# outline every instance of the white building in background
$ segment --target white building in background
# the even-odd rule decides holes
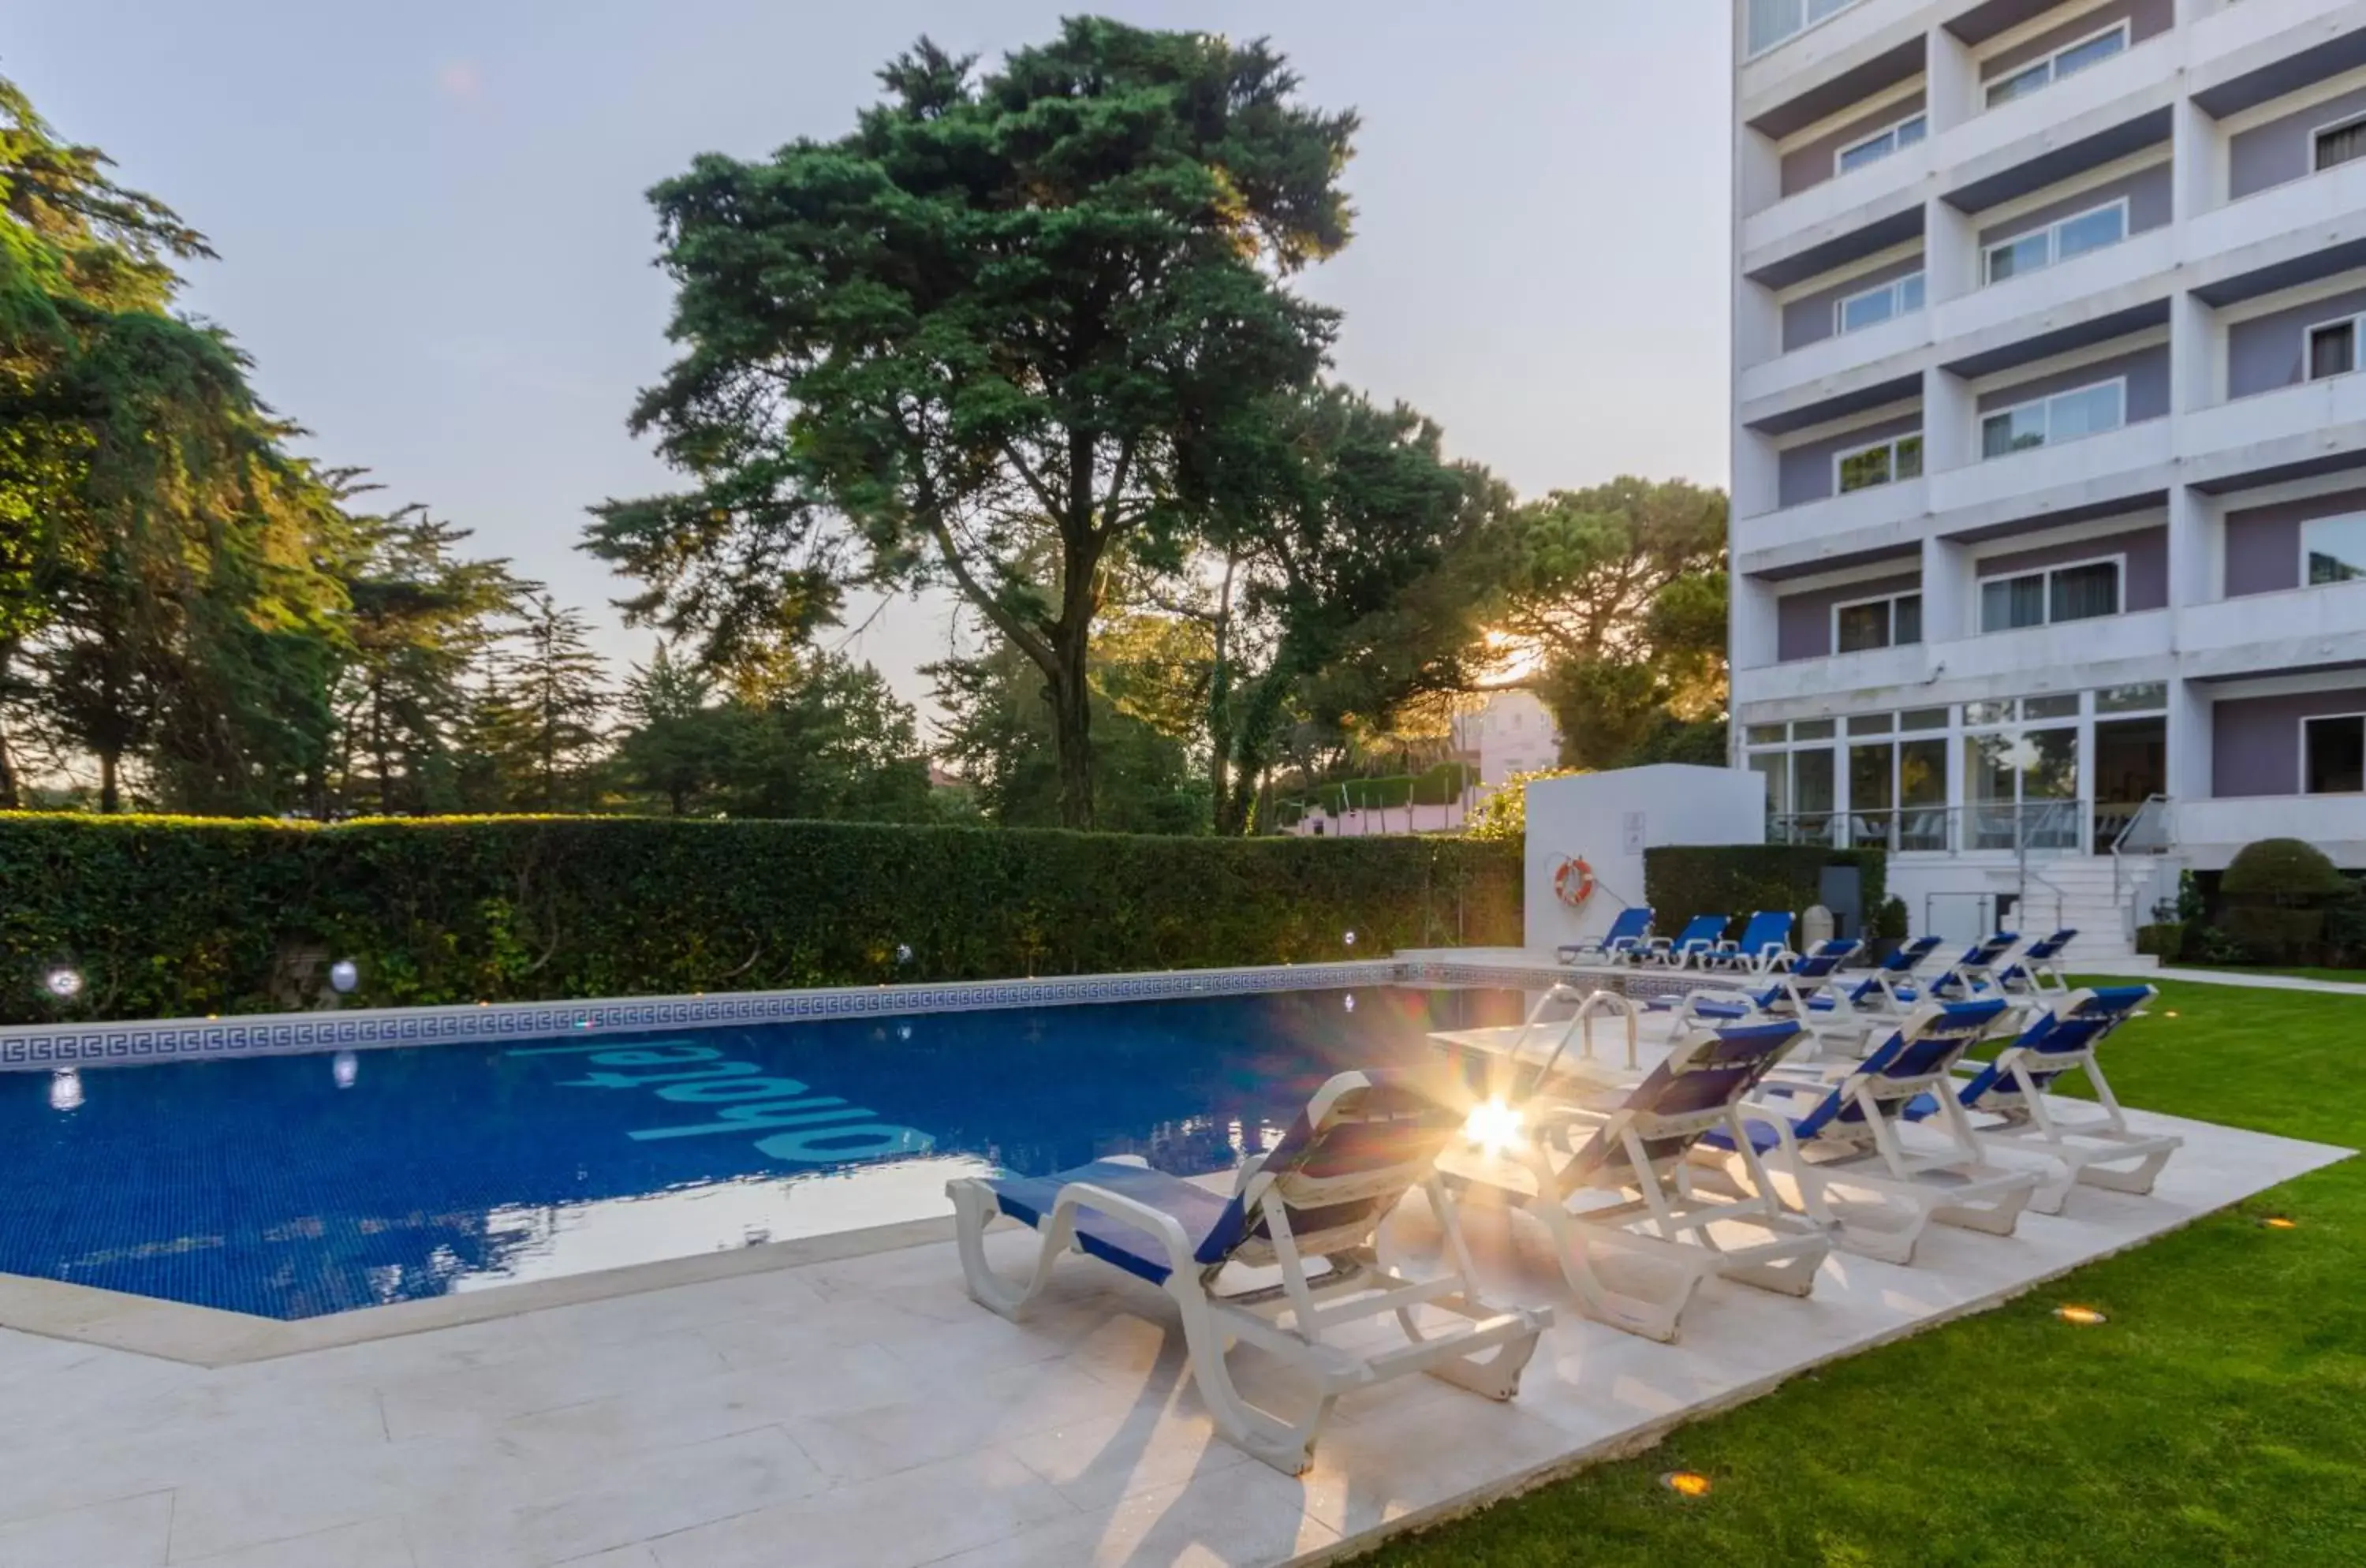
[[[2018,900],[2021,924],[2079,924],[2107,947],[2146,911],[2174,865],[2214,866],[2261,836],[2304,836],[2349,867],[2366,866],[2366,5],[2357,0],[1737,0],[1731,639],[1736,760],[1765,778],[1775,837],[1885,846],[1916,924],[1968,931]]]
[[[1514,774],[1558,768],[1562,739],[1550,709],[1531,691],[1517,689],[1494,693],[1482,710],[1457,717],[1453,724],[1456,750],[1478,761],[1482,793],[1492,793]]]

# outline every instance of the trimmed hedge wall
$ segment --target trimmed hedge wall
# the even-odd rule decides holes
[[[290,824],[269,821],[0,814],[0,1021],[186,1016],[318,1005],[330,959],[354,957],[363,975],[353,1005],[462,1003],[1183,968],[1383,956],[1396,947],[1520,942],[1520,847],[1432,838],[1213,840],[865,824],[513,818]],[[84,995],[60,1005],[40,987],[42,974],[63,963],[86,976]]]
[[[1655,931],[1672,935],[1697,913],[1727,913],[1738,921],[1756,910],[1785,909],[1797,915],[1820,899],[1820,872],[1826,865],[1849,864],[1859,867],[1864,917],[1872,922],[1887,899],[1886,852],[1795,845],[1668,846],[1645,851],[1645,897],[1655,911]]]

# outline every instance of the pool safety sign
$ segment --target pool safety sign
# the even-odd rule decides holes
[[[720,1049],[681,1039],[623,1046],[613,1044],[523,1048],[505,1053],[513,1057],[581,1056],[587,1075],[562,1082],[561,1087],[648,1091],[655,1097],[650,1121],[659,1122],[660,1111],[676,1121],[632,1130],[625,1135],[638,1142],[722,1136],[749,1137],[760,1153],[789,1164],[831,1164],[925,1154],[933,1147],[934,1138],[914,1128],[882,1122],[877,1111],[820,1093],[801,1080],[775,1076],[760,1064],[726,1059]]]

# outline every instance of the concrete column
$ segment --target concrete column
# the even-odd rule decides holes
[[[1922,541],[1921,575],[1923,632],[1926,648],[1962,640],[1971,635],[1972,590],[1967,552],[1947,540],[1932,535]]]
[[[2187,415],[2213,409],[2226,400],[2226,333],[2222,320],[2206,302],[2189,293],[2179,293],[2170,299],[2171,417]]]
[[[2168,511],[2169,583],[2169,602],[2173,609],[2213,603],[2220,596],[2219,523],[2206,499],[2181,483],[2170,488]]]
[[[2191,100],[2180,99],[2174,107],[2172,175],[2174,194],[2174,221],[2180,226],[2226,203],[2229,187],[2227,141],[2216,120]]]
[[[1737,427],[1733,437],[1731,503],[1734,516],[1755,517],[1776,511],[1779,503],[1779,457],[1772,439],[1753,431]]]
[[[1966,467],[1977,459],[1975,398],[1966,381],[1934,366],[1925,373],[1923,421],[1925,472],[1935,473]]]
[[[2212,799],[2213,748],[2213,708],[2203,684],[2179,679],[2170,681],[2167,741],[2168,792],[2177,803]]]
[[[1774,141],[1746,126],[1737,127],[1734,151],[1736,196],[1740,217],[1747,217],[1763,211],[1781,199],[1781,161]]]
[[[1933,27],[1927,35],[1927,73],[1930,129],[1934,137],[1969,121],[1981,111],[1978,73],[1968,47],[1943,26]]]
[[[1768,362],[1782,354],[1782,311],[1772,290],[1743,278],[1737,282],[1734,297],[1733,353],[1737,370]]]
[[[1933,195],[1925,205],[1925,267],[1927,297],[1932,306],[1967,297],[1982,286],[1976,225],[1971,218],[1948,202]]]
[[[1779,661],[1778,594],[1774,585],[1761,579],[1737,576],[1730,584],[1729,660],[1735,670],[1752,670],[1771,667]]]

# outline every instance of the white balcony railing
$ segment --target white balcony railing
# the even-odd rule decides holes
[[[1937,513],[2001,503],[2029,504],[2050,492],[2069,501],[2097,488],[2112,488],[2113,478],[2169,463],[2172,445],[2169,420],[2155,419],[2104,434],[1973,462],[1929,475],[1931,509]]]

